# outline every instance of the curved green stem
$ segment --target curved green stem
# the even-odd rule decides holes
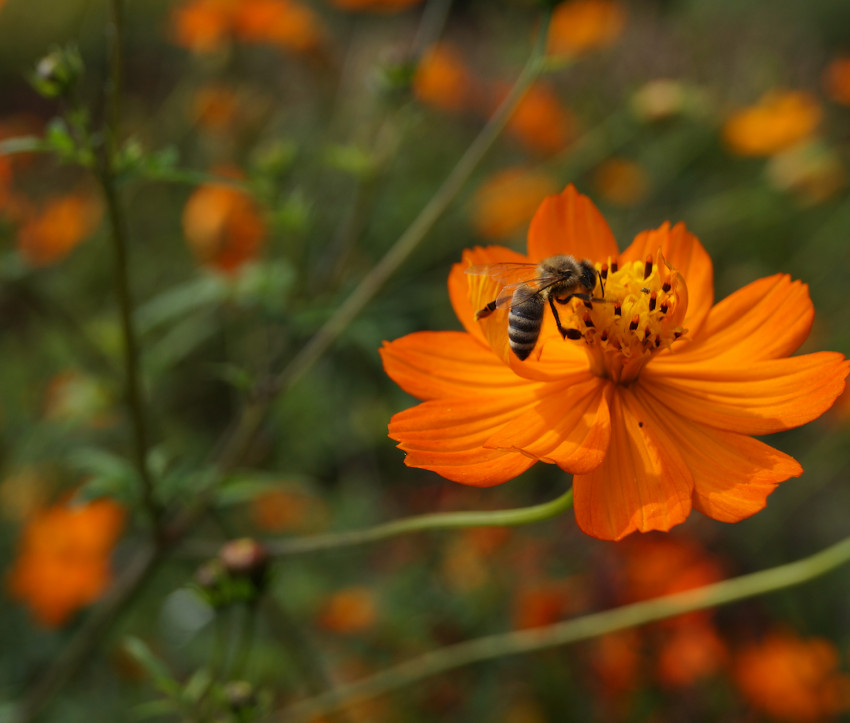
[[[362,700],[375,697],[470,664],[520,654],[539,651],[588,639],[697,610],[714,607],[801,584],[820,576],[850,561],[850,537],[832,546],[801,560],[684,592],[633,604],[534,629],[488,636],[439,649],[350,685],[345,686],[297,704],[281,712],[274,720],[291,722],[308,720],[313,716],[334,710],[354,700]]]
[[[572,489],[550,502],[524,508],[490,511],[453,512],[428,514],[395,521],[364,529],[268,543],[265,547],[270,554],[277,557],[307,553],[374,542],[401,535],[420,531],[456,528],[518,526],[545,520],[561,514],[572,507]]]

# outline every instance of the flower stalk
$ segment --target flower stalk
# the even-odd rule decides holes
[[[552,625],[502,634],[491,635],[439,649],[355,683],[304,701],[279,712],[273,719],[289,723],[305,721],[340,708],[351,702],[374,698],[471,664],[550,649],[654,622],[686,613],[715,607],[795,586],[812,580],[850,562],[850,536],[832,546],[801,560],[683,592],[584,616]]]

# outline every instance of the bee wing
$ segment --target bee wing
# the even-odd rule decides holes
[[[471,266],[464,271],[468,274],[475,275],[486,275],[503,284],[496,299],[492,303],[494,309],[508,308],[512,306],[521,304],[544,289],[559,281],[561,277],[554,275],[534,276],[537,272],[537,264],[517,262],[505,262],[496,264]]]

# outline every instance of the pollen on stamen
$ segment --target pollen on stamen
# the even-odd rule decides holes
[[[648,256],[645,261],[644,274],[644,279],[648,279],[651,274],[653,269],[653,264],[652,257]]]
[[[661,313],[662,314],[666,314],[669,308],[666,302],[664,302],[660,305],[659,309]]]
[[[616,301],[614,304],[614,315],[618,317],[622,315],[622,311],[620,302]]]
[[[662,284],[662,289],[665,293],[669,293],[672,287],[672,286],[669,281],[665,281],[663,285]]]
[[[636,330],[638,327],[640,318],[639,315],[635,314],[632,319],[629,325],[629,330],[632,331]]]
[[[608,264],[606,263],[602,263],[600,271],[600,275],[603,280],[607,280],[609,269]]]
[[[654,311],[656,307],[657,301],[657,291],[652,291],[650,295],[649,303],[648,307],[650,311]]]
[[[618,272],[618,262],[616,261],[612,261],[610,265],[610,269],[612,274]]]

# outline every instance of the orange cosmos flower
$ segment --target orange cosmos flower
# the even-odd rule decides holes
[[[808,335],[814,314],[806,286],[781,274],[755,281],[714,306],[712,264],[700,242],[680,224],[642,233],[621,253],[608,226],[591,201],[569,186],[561,195],[547,197],[530,224],[527,256],[499,246],[467,250],[448,278],[451,301],[465,331],[413,333],[381,348],[385,370],[403,389],[425,402],[392,417],[388,432],[407,453],[406,465],[428,469],[461,483],[487,487],[509,481],[539,461],[555,464],[572,475],[576,521],[588,535],[617,540],[634,531],[667,530],[686,519],[693,508],[719,521],[739,521],[762,509],[776,484],[803,471],[794,459],[752,437],[797,427],[823,414],[841,393],[850,367],[841,354],[824,352],[789,358]],[[476,322],[476,312],[498,297],[505,283],[485,274],[464,273],[472,265],[539,262],[560,253],[590,260],[604,280],[604,301],[585,303],[577,297],[558,307],[563,338],[547,305],[534,353],[521,362],[508,344],[508,311],[502,308]],[[603,290],[598,283],[592,296],[601,298]]]
[[[197,53],[203,53],[215,51],[226,42],[230,34],[237,0],[192,0],[173,10],[171,20],[175,39],[178,44]]]
[[[125,514],[123,508],[109,499],[101,499],[82,505],[59,504],[36,514],[27,524],[23,533],[20,553],[8,579],[11,595],[27,604],[38,621],[48,627],[59,627],[68,620],[72,613],[96,600],[106,588],[111,578],[109,560],[112,549],[123,527]]]
[[[610,158],[601,164],[595,171],[593,181],[598,192],[609,202],[617,205],[626,206],[634,205],[644,200],[649,193],[651,184],[648,174],[638,163],[621,158]]]
[[[850,105],[850,57],[839,57],[831,61],[824,71],[823,82],[826,93],[833,101],[845,105]]]
[[[745,156],[769,156],[784,150],[808,138],[813,134],[821,120],[822,110],[817,100],[811,94],[801,91],[775,91],[767,94],[755,105],[738,111],[729,118],[724,127],[725,140],[732,151]]]
[[[543,199],[557,189],[554,179],[544,172],[517,167],[502,170],[491,176],[478,188],[472,202],[472,223],[477,233],[487,239],[498,240],[510,237],[526,225]]]
[[[23,225],[18,234],[17,249],[31,266],[42,267],[55,263],[63,259],[80,243],[93,233],[100,221],[102,213],[100,204],[93,198],[81,195],[68,195],[51,199]]]
[[[448,44],[442,43],[430,48],[422,57],[417,67],[413,82],[413,92],[421,102],[443,111],[452,112],[459,112],[471,106],[474,87],[472,76],[458,52]]]
[[[625,8],[621,4],[607,0],[574,0],[558,4],[552,15],[547,42],[547,49],[550,54],[571,57],[577,56],[599,48],[607,47],[614,43],[620,35],[625,24],[626,14]]]
[[[401,11],[419,4],[423,1],[421,0],[330,0],[331,4],[340,9],[350,11],[366,11],[386,13],[392,13]]]
[[[576,133],[576,122],[572,114],[561,104],[553,91],[545,85],[537,83],[528,90],[517,106],[506,126],[507,131],[529,149],[543,155],[553,154],[563,150]]]
[[[734,678],[742,694],[752,706],[777,720],[804,723],[829,719],[850,707],[850,677],[838,671],[838,655],[833,644],[826,640],[817,638],[804,639],[787,632],[774,632],[758,643],[751,643],[740,650],[734,664]]]
[[[361,632],[368,629],[374,625],[378,616],[378,603],[374,594],[368,587],[349,587],[341,590],[333,594],[326,602],[319,614],[318,622],[321,627],[332,632],[350,634]]]
[[[183,212],[182,221],[184,233],[191,248],[200,262],[226,272],[233,272],[257,256],[264,241],[266,229],[256,204],[247,194],[227,186],[206,185],[198,188],[188,200]]]

